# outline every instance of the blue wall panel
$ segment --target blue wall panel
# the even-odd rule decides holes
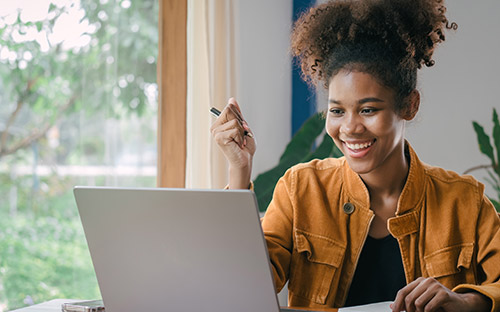
[[[292,135],[294,135],[308,117],[315,113],[316,109],[316,94],[313,88],[306,84],[301,77],[300,67],[292,63]],[[315,0],[293,0],[293,20],[295,21],[300,15],[303,12],[315,4]]]

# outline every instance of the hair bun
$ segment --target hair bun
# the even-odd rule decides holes
[[[441,42],[445,40],[444,29],[457,29],[457,24],[449,22],[445,16],[446,8],[442,0],[339,0],[326,3],[313,8],[303,14],[295,23],[292,35],[292,53],[300,62],[305,79],[313,82],[324,81],[329,78],[328,68],[333,66],[328,63],[340,61],[335,54],[343,46],[362,46],[369,43],[376,46],[383,46],[385,51],[377,51],[383,56],[375,56],[396,62],[398,66],[406,66],[420,68],[424,65],[429,66],[435,65],[432,57],[435,47]],[[370,58],[374,55],[365,54]]]

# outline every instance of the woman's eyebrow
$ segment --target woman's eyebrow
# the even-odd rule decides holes
[[[369,97],[367,98],[359,99],[358,104],[362,104],[370,102],[385,102],[384,100],[374,97]],[[331,99],[331,98],[327,101],[331,104],[341,104],[341,101],[335,99]]]
[[[372,97],[367,97],[369,98],[364,98],[358,101],[359,104],[362,104],[370,102],[386,102],[383,100],[378,98]]]

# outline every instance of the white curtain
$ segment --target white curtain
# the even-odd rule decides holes
[[[210,107],[215,107],[222,111],[229,97],[237,97],[234,27],[234,8],[231,0],[188,0],[188,85],[187,108],[187,148],[186,171],[186,188],[223,188],[227,183],[227,164],[222,154],[211,138],[210,129],[213,118],[209,112]]]

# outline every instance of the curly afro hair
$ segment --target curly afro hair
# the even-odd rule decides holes
[[[385,85],[395,90],[399,99],[405,99],[416,87],[417,70],[424,64],[429,67],[433,65],[432,55],[436,45],[445,40],[444,29],[457,29],[457,23],[450,23],[445,16],[446,8],[441,0],[335,0],[312,8],[301,15],[295,24],[292,34],[292,52],[301,67],[304,80],[317,86],[321,81],[326,89],[331,78],[342,69],[366,72],[377,78]]]

